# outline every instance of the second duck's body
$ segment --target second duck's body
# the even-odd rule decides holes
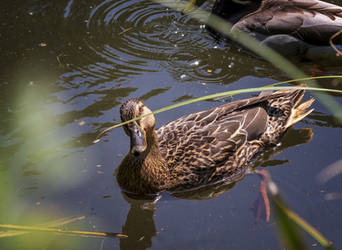
[[[191,114],[180,118],[165,125],[155,131],[155,120],[153,114],[124,126],[125,132],[130,138],[130,151],[120,165],[117,174],[117,180],[121,187],[127,191],[140,194],[147,194],[165,190],[184,190],[198,187],[223,180],[235,181],[243,175],[251,159],[264,147],[276,144],[286,129],[309,114],[312,110],[306,111],[314,99],[299,104],[304,94],[303,90],[290,91],[280,91],[273,93],[264,93],[259,96],[226,104],[213,109]],[[151,112],[139,99],[131,99],[122,105],[120,111],[122,121],[126,121]]]
[[[253,0],[248,3],[237,3],[232,0],[216,0],[212,13],[216,14],[234,23],[233,30],[238,29],[243,30],[249,33],[259,33],[267,36],[281,34],[288,34],[308,43],[319,45],[329,45],[329,40],[331,36],[342,29],[342,7],[332,4],[317,0]],[[342,44],[342,35],[333,40],[337,44]]]
[[[340,62],[340,57],[336,57],[336,51],[330,47],[330,41],[333,35],[342,30],[342,7],[322,1],[316,0],[256,0],[246,1],[224,0],[216,0],[212,12],[212,13],[221,17],[233,24],[232,31],[242,30],[255,37],[264,44],[274,49],[285,56],[293,56],[316,61],[321,59],[325,59],[329,60],[334,59]],[[332,41],[340,50],[342,46],[342,34],[335,37]]]

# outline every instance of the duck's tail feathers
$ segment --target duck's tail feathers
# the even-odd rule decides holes
[[[311,105],[314,101],[314,98],[312,98],[308,100],[298,105],[298,104],[293,107],[291,111],[291,114],[285,126],[286,126],[286,128],[290,127],[304,118],[311,113],[314,109],[307,110]]]

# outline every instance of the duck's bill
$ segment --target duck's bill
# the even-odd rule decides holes
[[[145,151],[147,147],[146,139],[145,134],[139,126],[133,126],[131,130],[131,145],[132,145],[131,149],[131,153],[137,156]]]

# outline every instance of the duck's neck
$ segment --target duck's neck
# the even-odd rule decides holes
[[[155,168],[158,167],[163,168],[165,164],[160,164],[164,161],[163,160],[159,147],[159,144],[157,135],[154,129],[149,133],[147,133],[147,139],[146,137],[147,143],[147,148],[144,153],[140,155],[135,157],[135,160],[144,167],[145,165],[149,165],[151,159],[159,160],[154,164],[153,164]],[[150,166],[145,166],[148,167]]]
[[[141,161],[141,168],[142,174],[145,173],[150,176],[155,175],[156,175],[156,179],[160,178],[161,175],[164,175],[163,178],[166,178],[165,174],[168,174],[168,169],[165,162],[165,159],[163,158],[159,148],[159,144],[157,135],[154,129],[153,130],[147,137],[147,142],[148,146],[146,152],[142,155],[140,159]]]
[[[169,175],[169,171],[167,167],[159,149],[158,137],[155,131],[153,129],[153,133],[148,133],[147,139],[146,137],[148,146],[145,152],[138,156],[135,156],[131,154],[127,155],[120,166],[119,171],[117,177],[120,185],[129,191],[137,193],[150,193],[162,190],[166,188],[168,183]]]
[[[246,15],[255,11],[260,7],[262,0],[252,0],[248,1],[240,0],[217,0],[214,5],[212,11],[212,13],[217,15],[234,24],[239,21],[242,17],[246,16]]]

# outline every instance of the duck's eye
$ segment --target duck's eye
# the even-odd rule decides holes
[[[139,108],[139,113],[142,114],[144,110],[144,108],[145,107],[141,106]]]

